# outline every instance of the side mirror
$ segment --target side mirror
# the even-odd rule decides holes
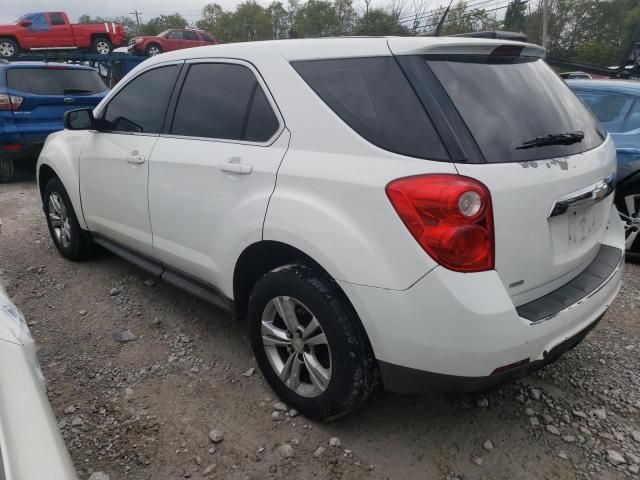
[[[20,21],[20,26],[27,28],[27,27],[31,26],[32,22],[32,20],[28,19],[24,19]]]
[[[63,123],[65,129],[72,130],[87,130],[96,128],[96,123],[92,109],[85,109],[73,110],[65,112]]]

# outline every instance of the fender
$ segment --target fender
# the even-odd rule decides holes
[[[61,181],[66,190],[72,204],[81,228],[88,230],[83,214],[80,193],[80,164],[79,159],[84,138],[86,132],[64,130],[48,135],[39,157],[36,169],[39,192],[43,192],[45,185],[40,185],[41,169],[45,165],[52,169]]]

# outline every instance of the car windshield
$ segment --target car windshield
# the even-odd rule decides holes
[[[174,30],[168,29],[158,34],[157,37],[165,37]]]
[[[39,95],[88,95],[104,91],[107,87],[95,70],[59,67],[46,67],[44,68],[11,68],[7,70],[7,84],[8,88]]]

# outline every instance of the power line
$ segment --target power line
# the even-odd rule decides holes
[[[509,4],[488,10],[484,10],[485,13],[488,13],[508,8]],[[467,18],[472,17],[476,14],[474,13],[470,13],[466,14],[456,18],[456,20],[466,19]],[[427,24],[417,27],[423,29],[437,25],[438,22],[434,22],[436,23]],[[525,2],[520,2],[523,3],[527,3]]]
[[[422,13],[417,16],[418,19],[421,19],[430,15],[437,12],[444,11],[446,7],[438,7],[440,8],[433,9]],[[481,0],[481,1],[474,3],[469,4],[465,4],[465,8],[469,8],[489,3],[496,2],[496,0]],[[408,14],[404,16],[399,17],[398,23],[402,23],[409,20],[413,21],[416,17],[416,13],[412,14]]]
[[[136,8],[134,11],[135,12],[130,12],[129,11],[130,15],[135,15],[138,28],[139,30],[140,28],[140,14],[141,16],[143,12],[139,12]]]

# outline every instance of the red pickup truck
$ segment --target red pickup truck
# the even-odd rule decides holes
[[[73,49],[88,50],[100,54],[110,54],[114,48],[122,44],[125,37],[125,32],[122,24],[112,23],[88,24],[71,24],[66,14],[62,12],[39,12],[24,15],[10,25],[0,25],[0,58],[11,59],[22,51],[61,50]]]

